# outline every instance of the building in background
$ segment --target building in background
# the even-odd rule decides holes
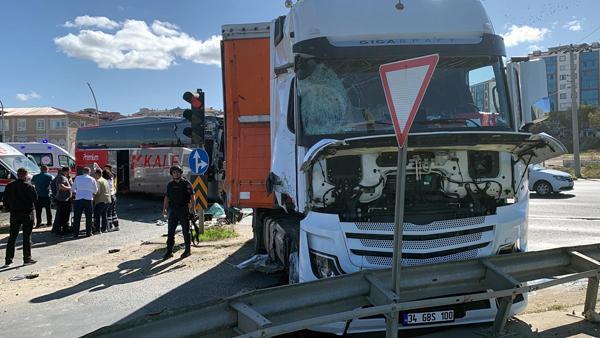
[[[548,90],[550,97],[551,107],[553,111],[567,111],[571,109],[571,74],[570,45],[566,45],[550,48],[546,51],[535,51],[528,56],[534,59],[541,58],[546,62]],[[590,45],[586,44],[574,45],[575,80],[576,82],[576,101],[577,107],[584,105],[588,105],[596,107],[600,107],[600,69],[599,65],[600,57],[600,43],[596,42]]]
[[[75,139],[77,128],[97,125],[97,120],[96,116],[92,117],[52,107],[34,107],[30,108],[4,108],[5,114],[4,119],[6,123],[2,127],[0,119],[0,128],[4,128],[5,142],[41,142],[45,140],[49,142],[60,146],[67,150],[72,154],[74,153]]]
[[[114,121],[126,117],[121,114],[122,113],[116,112],[99,111],[99,117],[96,113],[96,110],[93,108],[85,108],[75,113],[78,114],[85,115],[91,117],[95,119],[99,119],[101,123],[104,122]]]
[[[475,84],[470,86],[470,89],[474,104],[478,107],[480,112],[493,113],[497,113],[497,110],[494,104],[493,97],[495,95],[494,88],[496,87],[496,83],[495,79],[491,79],[486,81]]]

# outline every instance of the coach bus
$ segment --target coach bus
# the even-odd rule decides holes
[[[184,171],[184,177],[189,178],[192,173],[188,164],[189,156],[193,149],[190,138],[183,135],[183,130],[191,124],[183,118],[157,117],[145,117],[143,118],[129,118],[104,123],[98,126],[79,128],[77,132],[75,161],[78,170],[84,167],[101,168],[106,164],[111,164],[117,176],[117,189],[119,193],[136,192],[155,194],[163,194],[170,179],[169,168],[174,165],[180,165]],[[223,147],[223,118],[218,115],[207,114],[205,120],[205,149],[209,155],[210,162],[207,174],[209,191],[208,198],[210,203],[222,201],[220,184],[224,177],[223,162],[224,158]]]

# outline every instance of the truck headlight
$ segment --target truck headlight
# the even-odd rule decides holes
[[[313,272],[316,277],[320,279],[324,278],[328,278],[338,276],[342,274],[340,269],[337,263],[337,257],[325,254],[310,249],[310,257],[311,267]]]
[[[570,181],[570,177],[566,176],[554,176],[555,179],[559,181]]]

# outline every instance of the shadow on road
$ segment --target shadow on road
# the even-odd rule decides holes
[[[167,272],[184,267],[186,265],[181,263],[182,259],[175,259],[164,262],[161,258],[164,253],[159,250],[157,250],[139,259],[127,261],[119,264],[115,271],[109,272],[88,280],[83,281],[76,285],[42,296],[31,299],[30,303],[41,303],[63,298],[88,290],[92,292],[103,290],[115,285],[131,283],[154,277]]]
[[[117,201],[117,210],[118,218],[120,219],[137,222],[153,223],[162,218],[162,205],[163,197],[161,196],[137,193],[131,193],[123,196],[118,196]]]
[[[531,199],[552,199],[557,200],[570,199],[576,197],[574,194],[566,194],[564,193],[552,194],[545,196],[541,196],[536,193],[531,193],[530,196]]]
[[[180,286],[163,295],[122,319],[117,323],[123,323],[144,316],[148,316],[163,312],[164,310],[201,304],[230,296],[239,292],[279,285],[280,275],[266,275],[255,272],[241,271],[234,266],[251,256],[254,250],[252,242],[247,242],[239,249],[228,257],[218,265]]]
[[[32,249],[45,247],[55,245],[55,244],[73,240],[77,240],[70,234],[60,235],[56,235],[50,232],[51,228],[48,226],[47,230],[41,231],[34,231],[32,234]],[[15,247],[17,251],[22,250],[22,232],[20,232],[17,238]],[[0,242],[0,251],[5,250],[8,241],[8,237],[1,239]]]

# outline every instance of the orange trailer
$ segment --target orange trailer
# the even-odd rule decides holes
[[[273,194],[269,194],[266,189],[266,182],[270,169],[271,152],[270,135],[270,104],[269,81],[270,67],[269,27],[264,24],[229,25],[223,27],[223,39],[221,47],[223,80],[224,107],[226,124],[226,174],[225,187],[228,198],[228,206],[244,208],[272,208],[274,204]]]

